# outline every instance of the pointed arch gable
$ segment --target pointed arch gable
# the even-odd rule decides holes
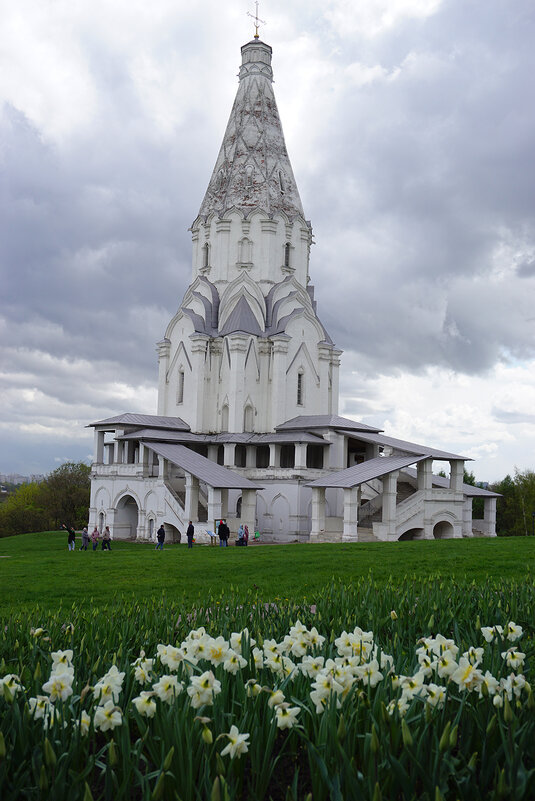
[[[245,369],[247,369],[249,363],[254,361],[254,364],[256,372],[257,381],[261,380],[260,379],[260,366],[256,347],[256,343],[255,339],[251,338],[247,351],[245,362]]]
[[[187,364],[191,373],[192,369],[192,365],[190,359],[183,341],[181,341],[178,346],[168,368],[166,375],[166,381],[168,381],[169,377],[173,372],[179,358],[182,354],[182,364],[187,363]]]
[[[227,338],[224,338],[223,343],[223,352],[221,358],[219,369],[219,373],[218,377],[220,381],[222,378],[224,366],[226,361],[228,370],[231,368],[231,359],[228,341]]]
[[[315,368],[314,364],[307,347],[305,343],[302,343],[296,352],[293,358],[287,368],[286,373],[288,375],[292,368],[296,363],[296,362],[305,360],[308,364],[310,368],[315,379],[317,386],[320,382],[320,378]]]
[[[242,274],[232,281],[226,288],[220,300],[219,315],[219,327],[221,328],[242,296],[249,304],[262,330],[265,330],[266,312],[266,302],[263,294],[255,281],[254,281],[246,274]]]

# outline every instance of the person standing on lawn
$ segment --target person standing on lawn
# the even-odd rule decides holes
[[[87,551],[87,547],[89,542],[89,535],[87,526],[84,526],[82,530],[82,544],[79,550],[83,550]]]
[[[224,521],[220,520],[218,531],[219,538],[220,542],[220,547],[228,547],[228,539],[230,534],[230,530]]]
[[[67,526],[65,523],[61,523],[61,528],[67,531],[68,535],[68,551],[75,551],[75,541],[76,537],[75,530],[71,526]]]
[[[106,525],[105,530],[103,536],[102,546],[102,550],[106,550],[111,551],[111,533],[108,525],[107,527]]]
[[[190,519],[189,524],[187,530],[187,534],[188,548],[192,548],[193,546],[194,532],[194,527],[191,520]]]
[[[98,542],[100,535],[100,533],[96,525],[91,535],[91,538],[93,551],[97,550],[98,546]]]
[[[157,539],[158,541],[156,546],[156,550],[159,550],[158,549],[163,551],[163,546],[165,538],[165,530],[163,524],[161,524],[161,525],[157,532]]]

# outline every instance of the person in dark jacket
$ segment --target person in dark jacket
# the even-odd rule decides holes
[[[68,551],[75,551],[75,538],[76,540],[75,530],[71,526],[67,526],[65,523],[61,523],[61,528],[67,531],[68,535]]]
[[[220,520],[218,531],[219,538],[220,542],[220,547],[227,547],[228,543],[228,539],[230,534],[230,530],[224,521]]]
[[[191,520],[190,519],[189,524],[187,530],[187,534],[188,548],[192,548],[193,546],[194,531],[194,527]]]
[[[157,538],[158,542],[156,548],[156,550],[161,549],[159,550],[163,550],[163,546],[165,538],[165,530],[163,524],[162,524],[158,530],[157,533]]]

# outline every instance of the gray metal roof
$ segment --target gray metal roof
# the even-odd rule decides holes
[[[462,488],[464,494],[469,497],[502,497],[501,494],[475,486],[463,483]],[[449,488],[449,478],[444,476],[432,475],[432,484],[438,487]],[[417,471],[410,468],[407,468],[404,472],[408,473],[411,477],[417,477]]]
[[[219,336],[225,336],[229,334],[238,332],[249,333],[256,336],[261,336],[263,332],[247,300],[242,296],[219,331]]]
[[[412,457],[381,457],[369,460],[362,463],[337,472],[331,473],[316,480],[308,484],[309,487],[320,487],[351,488],[367,482],[408,466],[424,459],[426,456]]]
[[[334,428],[370,432],[379,432],[380,429],[336,415],[302,415],[291,419],[275,427],[275,431],[320,428]]]
[[[117,438],[123,440],[150,440],[191,443],[220,444],[228,443],[257,445],[273,443],[278,444],[303,442],[328,446],[332,445],[320,435],[308,432],[275,432],[263,434],[255,433],[238,433],[198,434],[187,431],[167,430],[151,428],[146,428],[129,432]]]
[[[471,460],[469,457],[458,455],[415,443],[386,436],[380,433],[359,433],[353,438],[375,444],[390,446],[407,452],[426,456],[437,459],[442,459]]]
[[[156,453],[195,476],[202,481],[214,488],[249,489],[262,489],[261,485],[253,482],[237,473],[214,462],[196,453],[189,448],[179,444],[174,444],[147,442],[146,446]]]
[[[127,413],[122,414],[89,424],[89,427],[108,425],[143,426],[143,427],[150,426],[153,428],[163,428],[190,431],[190,426],[179,417],[168,417],[155,415]]]

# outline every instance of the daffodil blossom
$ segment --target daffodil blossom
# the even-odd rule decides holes
[[[278,690],[274,690],[270,692],[270,696],[267,703],[270,708],[274,708],[285,701],[285,697],[283,692],[279,688]]]
[[[207,671],[199,676],[195,676],[191,678],[191,683],[187,688],[187,692],[191,700],[191,704],[193,708],[198,708],[203,705],[212,705],[214,696],[221,692],[221,683],[215,677],[211,671]]]
[[[501,625],[496,625],[491,627],[482,627],[481,632],[485,640],[489,643],[493,642],[496,637],[502,638],[503,633],[503,629]]]
[[[208,649],[208,658],[213,666],[216,667],[220,664],[224,663],[228,657],[230,649],[229,643],[221,636],[214,638],[210,638]]]
[[[162,701],[171,704],[174,700],[183,690],[183,683],[178,681],[177,677],[173,675],[163,675],[157,683],[153,684],[153,690]]]
[[[465,657],[461,657],[458,667],[451,675],[451,679],[458,685],[461,690],[469,690],[477,689],[481,684],[483,677],[480,671]]]
[[[435,683],[431,683],[427,686],[426,703],[430,706],[440,709],[444,706],[446,698],[446,688],[440,685],[436,685]]]
[[[522,637],[523,633],[522,627],[516,624],[511,620],[506,627],[506,636],[508,641],[514,642]]]
[[[41,719],[53,712],[54,707],[48,696],[39,695],[39,696],[30,698],[28,702],[30,712],[35,720]]]
[[[238,757],[248,752],[248,743],[246,742],[250,736],[249,734],[240,734],[236,726],[232,725],[230,731],[225,735],[229,741],[226,747],[222,750],[221,755],[222,756],[230,755],[231,759]]]
[[[80,734],[85,737],[89,732],[90,725],[91,723],[91,719],[87,712],[84,709],[81,713],[80,720],[76,722],[79,726]]]
[[[275,710],[276,722],[278,728],[281,729],[292,728],[297,722],[297,717],[301,710],[297,707],[292,707],[286,703],[282,703],[277,706]]]
[[[227,657],[223,664],[224,670],[230,673],[235,674],[242,668],[247,665],[247,661],[241,654],[232,650],[228,652]]]
[[[132,699],[132,703],[139,714],[145,717],[154,717],[157,707],[155,702],[153,699],[153,692],[142,691],[139,696]]]
[[[507,666],[516,670],[517,669],[522,666],[525,660],[525,653],[520,652],[513,648],[501,653],[501,657],[505,660]]]
[[[61,665],[72,666],[73,656],[73,650],[69,649],[62,651],[56,651],[51,653],[52,661],[52,671],[50,672],[55,672],[58,666]]]
[[[73,680],[73,675],[70,671],[58,674],[52,673],[48,682],[42,685],[44,692],[48,693],[52,702],[59,700],[65,701],[67,698],[73,694],[72,684]]]
[[[114,705],[113,701],[109,700],[102,706],[98,706],[95,710],[93,721],[94,728],[104,732],[108,730],[112,730],[122,724],[122,714],[120,709]]]
[[[0,697],[4,697],[4,687],[14,696],[17,692],[23,689],[18,676],[14,674],[7,674],[2,678],[0,680]]]

